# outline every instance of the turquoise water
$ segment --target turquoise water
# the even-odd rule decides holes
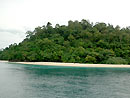
[[[130,98],[130,69],[128,68],[82,68],[64,67],[44,66],[15,64],[5,63],[0,63],[0,98]]]

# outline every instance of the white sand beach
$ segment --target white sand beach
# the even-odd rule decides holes
[[[1,60],[0,61],[1,62],[7,62],[9,61]]]
[[[104,67],[108,68],[106,67],[111,68],[130,68],[130,65],[125,65],[121,64],[123,65],[115,64],[88,64],[74,63],[68,63],[54,62],[12,62],[1,60],[0,61],[0,62],[4,62],[15,63],[22,64],[35,65],[40,65],[53,66],[62,66],[75,67]]]
[[[105,67],[112,68],[110,67],[115,68],[130,68],[130,65],[118,65],[114,64],[116,65],[112,64],[87,64],[73,63],[66,63],[52,62],[14,62],[12,63],[26,64],[39,65],[44,65],[48,66],[46,65],[53,66],[64,66],[77,67]]]

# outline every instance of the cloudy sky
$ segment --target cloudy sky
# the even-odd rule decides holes
[[[130,6],[129,7],[130,1],[128,0],[0,0],[0,48],[4,48],[11,44],[21,42],[25,37],[25,32],[28,30],[33,30],[35,27],[45,25],[48,21],[52,23],[54,25],[58,23],[61,25],[65,24],[66,25],[68,20],[79,20],[86,19],[91,21],[92,22],[103,22],[113,24],[114,26],[119,25],[122,27],[130,26],[130,16],[129,12]]]

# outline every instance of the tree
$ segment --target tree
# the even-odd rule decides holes
[[[99,63],[97,64],[104,63],[109,63],[118,64],[116,63],[125,64],[130,64],[130,27],[122,28],[118,26],[114,27],[113,25],[104,23],[103,22],[94,24],[91,22],[87,20],[84,19],[80,21],[69,21],[67,27],[66,25],[62,25],[56,24],[57,25],[53,28],[52,24],[49,22],[45,25],[36,27],[33,31],[28,31],[26,32],[27,36],[26,37],[21,43],[17,44],[12,44],[7,47],[4,49],[0,50],[0,58],[1,60],[20,61],[40,61],[61,62],[72,62],[77,63],[75,62],[82,63]]]
[[[86,63],[96,63],[96,58],[88,55],[85,59]]]
[[[109,64],[128,64],[128,62],[124,59],[120,57],[110,57],[112,58],[108,58],[108,60],[104,63]]]
[[[31,31],[27,31],[26,34],[26,38],[29,38],[33,36],[34,34],[35,33]]]

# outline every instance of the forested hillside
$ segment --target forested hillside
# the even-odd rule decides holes
[[[33,31],[28,31],[26,32],[27,36],[26,37],[22,42],[17,45],[18,44],[13,44],[1,51],[0,52],[0,59],[2,60],[17,61],[35,61],[56,62],[64,62],[85,63],[94,63],[115,64],[130,64],[130,27],[122,28],[118,26],[114,27],[114,26],[110,24],[100,23],[96,23],[94,24],[88,21],[83,19],[81,22],[77,21],[69,21],[67,27],[66,25],[62,25],[56,24],[56,26],[52,28],[52,25],[49,21],[46,26],[38,27]]]

